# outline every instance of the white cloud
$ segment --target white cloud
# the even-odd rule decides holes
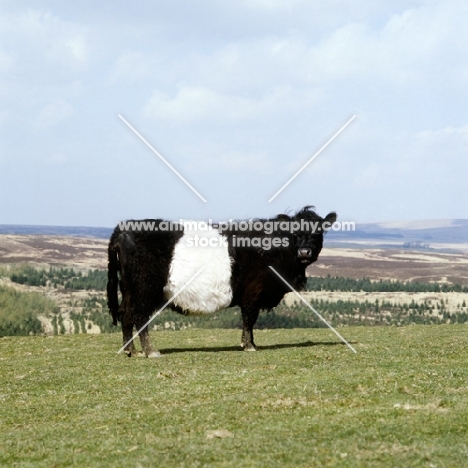
[[[199,87],[192,86],[188,87],[184,87],[178,91],[176,95],[172,98],[165,94],[158,91],[153,92],[152,96],[145,109],[146,115],[157,118],[159,120],[165,120],[181,122],[194,122],[202,120],[213,119],[218,117],[226,121],[235,121],[254,111],[254,106],[252,102],[245,98],[218,93],[205,87]]]
[[[438,130],[432,131],[428,130],[422,131],[417,134],[417,138],[421,145],[428,147],[434,147],[434,145],[446,145],[454,142],[465,150],[468,150],[468,124],[460,127],[454,127],[450,126]]]
[[[442,179],[455,185],[461,187],[466,187],[464,191],[465,197],[464,203],[468,202],[468,187],[462,174],[468,174],[468,124],[460,127],[447,127],[439,130],[418,132],[414,144],[415,163],[421,168],[430,170],[434,180],[431,182],[437,184],[437,179]],[[449,185],[446,189],[450,189]]]
[[[71,52],[72,57],[74,58],[77,63],[84,66],[88,60],[88,55],[87,44],[85,38],[81,35],[77,34],[74,36],[67,40],[65,44]]]
[[[265,152],[251,150],[247,150],[240,148],[230,148],[221,144],[202,144],[198,147],[194,148],[186,148],[186,152],[190,154],[190,160],[186,167],[191,174],[205,174],[212,173],[219,174],[220,169],[230,174],[240,178],[247,171],[251,172],[253,171],[258,175],[267,173],[271,168],[271,161]]]
[[[304,34],[267,35],[223,43],[210,54],[198,54],[185,61],[185,66],[168,62],[167,67],[183,67],[179,72],[183,77],[185,87],[194,84],[211,88],[216,87],[232,93],[234,89],[258,90],[264,87],[287,84],[291,86],[326,86],[348,80],[404,86],[418,85],[441,77],[451,80],[467,73],[466,60],[460,59],[468,54],[468,31],[465,25],[468,18],[468,6],[459,2],[449,1],[426,4],[391,15],[384,24],[378,25],[356,21],[347,23],[317,38]]]
[[[73,72],[82,71],[88,66],[89,58],[88,32],[87,28],[79,24],[64,20],[58,16],[40,11],[31,9],[13,14],[0,14],[0,36],[5,44],[11,44],[15,46],[10,48],[10,52],[18,65],[21,64],[21,70],[37,71],[53,64],[56,72],[64,68]]]
[[[319,76],[329,79],[334,78],[348,79],[357,78],[375,82],[376,78],[385,82],[394,82],[401,85],[410,85],[414,82],[418,83],[433,79],[435,74],[446,74],[448,69],[452,74],[465,65],[459,59],[461,53],[466,54],[468,50],[468,35],[466,27],[467,7],[457,2],[443,2],[408,10],[400,14],[393,15],[381,29],[374,29],[362,24],[350,24],[340,28],[321,43],[311,49],[311,57]]]
[[[234,151],[259,152],[271,160],[284,158],[285,141],[298,127],[316,135],[319,142],[336,130],[352,113],[357,112],[361,123],[354,124],[366,129],[356,156],[362,169],[355,179],[355,186],[374,188],[390,184],[388,174],[394,174],[396,179],[408,177],[419,166],[415,132],[424,127],[418,114],[421,98],[415,98],[425,86],[436,86],[441,78],[449,82],[454,74],[459,81],[465,61],[460,59],[468,52],[468,39],[464,42],[466,27],[460,17],[467,17],[468,10],[457,2],[448,1],[443,3],[428,3],[390,15],[381,24],[349,23],[313,41],[306,35],[265,36],[222,44],[211,52],[167,61],[164,68],[177,70],[172,88],[165,81],[159,90],[155,90],[144,107],[144,115],[162,125],[169,124],[177,127],[179,133],[196,132],[196,138],[212,138],[213,129],[235,127],[237,135],[242,135],[243,148],[239,147],[235,134],[227,136]],[[303,133],[302,142],[290,141],[287,167],[294,167],[318,146],[313,139],[307,148],[307,133]],[[391,115],[399,101],[408,116],[415,115],[416,128],[407,128],[403,138],[401,124]],[[260,2],[256,7],[276,10],[285,7],[281,2]],[[353,173],[352,162],[344,160],[341,169],[348,168]],[[378,96],[381,102],[372,102],[369,91]],[[262,144],[257,147],[261,127],[264,134]],[[370,146],[369,133],[377,131]],[[318,170],[322,170],[327,164],[318,161]],[[434,114],[434,125],[440,125],[440,119]],[[453,154],[460,154],[461,148],[456,148]],[[454,72],[447,77],[447,68]],[[282,152],[278,149],[281,140]]]
[[[341,175],[353,181],[353,187],[357,190],[371,191],[389,190],[396,195],[400,191],[418,192],[427,196],[428,200],[434,197],[431,193],[439,193],[442,198],[452,191],[458,191],[461,203],[468,203],[468,186],[461,175],[468,173],[468,124],[457,128],[451,127],[435,130],[427,130],[416,133],[408,133],[387,138],[375,154],[371,157],[362,157],[357,160],[355,166]],[[340,164],[344,164],[344,158],[339,157]],[[366,145],[364,141],[359,146]],[[406,200],[409,204],[412,200]]]
[[[320,97],[319,93],[298,93],[290,87],[278,86],[269,90],[262,95],[248,96],[219,92],[203,86],[187,86],[178,90],[173,97],[159,91],[154,91],[144,110],[145,115],[150,118],[164,121],[183,123],[205,123],[209,122],[215,125],[236,123],[240,124],[255,121],[260,124],[259,119],[270,120],[273,116],[277,116],[284,112],[316,104]]]
[[[150,69],[154,65],[150,56],[140,51],[125,51],[119,55],[119,56],[112,68],[110,73],[111,81],[114,82],[121,79],[127,81],[134,82],[142,79],[146,77]]]
[[[71,104],[63,99],[60,99],[56,101],[45,105],[40,112],[36,119],[34,123],[34,128],[41,131],[49,129],[56,126],[64,121],[68,120],[73,114],[73,108]]]

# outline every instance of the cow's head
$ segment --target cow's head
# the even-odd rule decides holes
[[[293,234],[293,248],[295,249],[296,257],[298,262],[307,266],[316,261],[322,248],[323,242],[323,236],[331,227],[337,218],[337,214],[334,212],[329,213],[325,218],[321,218],[309,207],[305,207],[303,210],[299,211],[293,219],[295,219],[300,222],[302,220],[308,223],[309,228],[299,230]],[[304,225],[307,223],[301,223]]]

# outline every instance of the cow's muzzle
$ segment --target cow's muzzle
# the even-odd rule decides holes
[[[312,260],[312,249],[308,248],[299,248],[298,251],[297,255],[298,259],[301,263],[310,263]]]

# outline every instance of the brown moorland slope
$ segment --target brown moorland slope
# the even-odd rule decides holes
[[[53,266],[71,266],[82,269],[104,269],[107,265],[106,250],[108,241],[104,239],[85,237],[34,235],[0,235],[0,263],[6,264],[25,263],[32,263],[43,264]]]
[[[315,276],[338,276],[356,278],[368,277],[372,279],[396,279],[404,281],[439,282],[458,283],[468,286],[468,254],[461,252],[445,253],[441,251],[388,248],[346,248],[324,248],[317,262],[308,268],[308,274]],[[7,235],[0,235],[0,264],[30,263],[47,266],[64,266],[82,269],[105,269],[107,265],[107,240],[98,238],[84,237],[38,235]]]
[[[337,276],[355,278],[368,277],[373,280],[384,279],[391,279],[405,281],[436,282],[468,285],[468,255],[462,252],[452,253],[446,253],[423,250],[393,249],[371,248],[373,249],[324,248],[317,262],[308,269],[309,274],[315,276]]]

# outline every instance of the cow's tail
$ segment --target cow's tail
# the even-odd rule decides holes
[[[111,236],[108,248],[108,271],[107,294],[107,302],[109,310],[113,320],[113,325],[117,325],[117,323],[120,318],[118,296],[118,289],[119,281],[118,274],[120,271],[120,264],[118,256],[119,247],[117,239],[120,233],[120,229],[117,227]]]

